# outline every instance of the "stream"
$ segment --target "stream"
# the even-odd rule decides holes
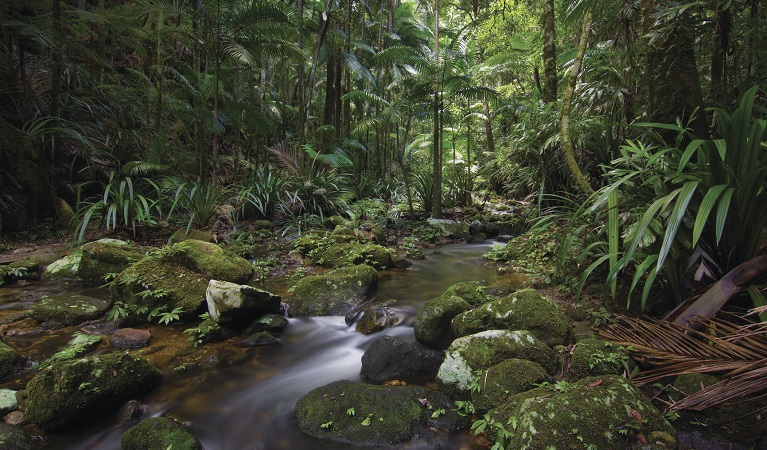
[[[310,390],[336,380],[360,381],[361,357],[372,341],[384,335],[396,336],[414,342],[413,321],[416,310],[424,302],[439,295],[450,286],[461,281],[482,281],[492,288],[500,283],[495,270],[471,263],[489,250],[490,244],[460,244],[427,251],[425,260],[415,261],[409,269],[395,269],[379,272],[378,299],[396,300],[391,308],[402,320],[400,325],[369,335],[359,333],[340,316],[293,319],[280,337],[283,345],[245,348],[235,343],[227,343],[215,352],[199,356],[204,362],[190,373],[171,373],[157,390],[140,400],[147,408],[143,418],[169,413],[188,422],[190,431],[198,437],[207,450],[350,449],[355,447],[310,438],[298,430],[293,411],[296,401]],[[106,417],[102,422],[66,434],[49,435],[47,448],[108,450],[119,449],[119,435],[136,421],[114,427],[115,417]],[[163,346],[163,333],[180,333],[185,326],[152,328],[152,343],[145,354],[150,354]],[[461,448],[467,435],[443,435],[442,448]],[[36,353],[45,354],[66,342],[72,332],[71,328],[45,347],[37,349]],[[267,284],[264,288],[289,299],[285,286]],[[19,338],[12,343],[16,348],[35,347],[32,339],[26,343]],[[166,374],[179,362],[171,358],[163,370]],[[392,448],[418,449],[418,443],[406,443]]]

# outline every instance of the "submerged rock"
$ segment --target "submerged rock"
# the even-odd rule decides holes
[[[115,409],[131,398],[141,395],[151,390],[159,384],[162,376],[159,370],[146,360],[131,354],[113,353],[67,361],[58,361],[41,370],[27,385],[28,399],[26,413],[30,421],[40,429],[48,431],[57,431],[79,423],[84,420]]]
[[[148,346],[151,336],[150,330],[145,330],[130,328],[123,328],[115,331],[110,338],[110,343],[114,348],[122,350],[130,350],[142,348]]]
[[[24,366],[25,358],[13,348],[6,344],[0,339],[0,379],[7,377],[19,371]]]
[[[468,427],[470,420],[455,413],[449,398],[443,394],[420,387],[401,387],[369,385],[342,380],[315,389],[299,399],[295,408],[298,425],[302,432],[317,438],[359,446],[385,446],[420,439],[427,442],[435,435],[429,428],[434,427],[449,431],[454,431]],[[438,410],[444,414],[434,414]]]
[[[31,450],[39,447],[32,438],[27,431],[20,427],[1,422],[0,423],[0,447],[4,450]]]
[[[373,341],[361,359],[362,364],[360,374],[366,380],[374,382],[381,382],[398,379],[407,379],[419,377],[428,377],[433,379],[444,359],[445,355],[441,352],[424,348],[396,337],[383,336]]]
[[[526,331],[490,330],[459,338],[452,343],[446,353],[446,358],[438,372],[437,379],[443,391],[456,398],[468,398],[472,383],[481,377],[485,370],[506,359],[522,359],[537,363],[549,374],[554,374],[560,365],[558,356],[551,348]]]
[[[265,331],[262,331],[249,336],[241,341],[241,344],[247,346],[257,346],[276,345],[281,343],[280,339]]]
[[[245,326],[253,321],[260,315],[279,312],[281,298],[269,292],[246,285],[241,285],[224,281],[210,280],[206,293],[206,299],[210,318],[222,325]]]
[[[558,305],[533,289],[525,289],[516,292],[502,299],[481,305],[474,309],[457,316],[452,321],[452,329],[456,336],[464,336],[491,329],[526,330],[543,342],[550,346],[569,343],[573,338],[572,325]]]
[[[375,269],[366,265],[357,265],[333,270],[323,275],[303,277],[295,286],[290,303],[289,312],[291,316],[298,317],[336,315],[344,315],[351,309],[377,289],[378,276]]]
[[[120,439],[121,450],[202,450],[203,448],[199,441],[192,435],[173,420],[163,417],[156,417],[143,420],[123,433]]]
[[[43,295],[28,311],[28,316],[33,319],[39,322],[46,322],[60,326],[75,325],[90,320],[94,319],[104,314],[110,305],[107,301],[100,299],[77,294],[72,295]]]
[[[415,337],[417,341],[425,345],[438,349],[446,349],[456,337],[453,332],[451,326],[451,322],[454,317],[470,309],[471,305],[465,300],[459,297],[450,295],[443,295],[427,302],[419,308],[415,316],[414,329]]]
[[[125,269],[110,285],[112,300],[152,308],[164,306],[168,312],[180,307],[182,319],[196,318],[202,311],[206,303],[205,294],[210,280],[213,279],[243,284],[251,277],[253,269],[248,261],[240,257],[226,252],[217,245],[197,240],[187,240],[165,248],[153,256],[148,257]]]
[[[243,335],[249,335],[264,331],[269,332],[274,334],[278,334],[286,328],[290,321],[280,314],[264,314],[258,318],[244,331]]]
[[[514,431],[510,436],[506,447],[515,449],[528,448],[580,448],[591,447],[600,449],[617,448],[629,448],[628,439],[633,438],[632,445],[645,441],[654,448],[676,448],[675,431],[663,416],[631,382],[619,376],[588,377],[570,385],[566,389],[538,388],[512,396],[508,402],[488,413],[492,420],[505,424],[513,424]]]

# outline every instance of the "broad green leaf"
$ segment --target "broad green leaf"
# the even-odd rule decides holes
[[[724,185],[717,185],[710,188],[701,202],[700,207],[698,211],[693,229],[692,242],[691,246],[695,247],[708,220],[709,215],[720,196],[729,186],[722,184]]]
[[[668,220],[666,232],[661,247],[657,264],[657,270],[660,270],[670,250],[673,245],[680,225],[687,211],[687,208],[694,194],[699,183],[698,181],[691,181],[684,184],[680,191],[679,197],[676,202],[671,215]]]

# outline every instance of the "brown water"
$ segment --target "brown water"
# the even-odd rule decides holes
[[[232,343],[184,351],[188,344],[175,348],[155,344],[179,339],[184,326],[152,328],[152,344],[143,354],[164,368],[166,377],[161,387],[141,400],[148,408],[144,418],[169,413],[188,422],[192,433],[199,438],[207,450],[350,449],[354,447],[311,439],[298,430],[293,412],[296,401],[310,390],[327,383],[341,379],[358,380],[362,354],[372,341],[383,335],[397,336],[414,341],[412,323],[415,312],[422,303],[440,294],[450,285],[464,281],[484,281],[488,286],[503,287],[494,270],[470,263],[489,250],[489,245],[449,245],[436,252],[427,252],[427,259],[414,262],[412,268],[380,272],[378,298],[396,300],[393,308],[403,319],[401,325],[370,335],[363,335],[346,325],[344,317],[323,317],[292,320],[281,337],[283,345],[270,347],[244,348]],[[133,422],[115,427],[113,417],[106,417],[103,422],[63,435],[50,436],[47,448],[108,450],[119,449],[119,437]],[[50,354],[70,337],[71,329],[67,332],[48,334],[44,344],[35,336],[11,338],[16,348],[26,346],[39,355]],[[443,436],[441,444],[444,449],[461,449],[465,435]],[[26,308],[28,304],[16,304],[0,297],[0,307],[9,310]],[[191,361],[198,365],[195,369],[180,374],[170,369]],[[424,444],[407,443],[393,448],[420,449]],[[266,286],[286,297],[281,286]],[[107,330],[88,330],[108,334]]]

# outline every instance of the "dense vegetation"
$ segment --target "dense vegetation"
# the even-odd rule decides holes
[[[354,202],[372,197],[388,204],[386,214],[412,218],[421,211],[436,217],[468,207],[481,208],[489,197],[532,202],[542,218],[536,226],[566,232],[559,249],[604,278],[613,295],[625,297],[643,284],[642,304],[659,283],[676,303],[689,295],[686,280],[718,279],[759,253],[765,222],[764,106],[758,89],[767,75],[766,11],[757,0],[667,2],[452,0],[448,1],[108,0],[2,2],[0,20],[2,33],[0,111],[0,211],[3,233],[45,229],[72,204],[75,241],[95,225],[136,235],[157,224],[204,228],[231,221],[266,219],[301,230],[329,214],[364,215]],[[762,294],[751,288],[752,297],[758,304]]]

